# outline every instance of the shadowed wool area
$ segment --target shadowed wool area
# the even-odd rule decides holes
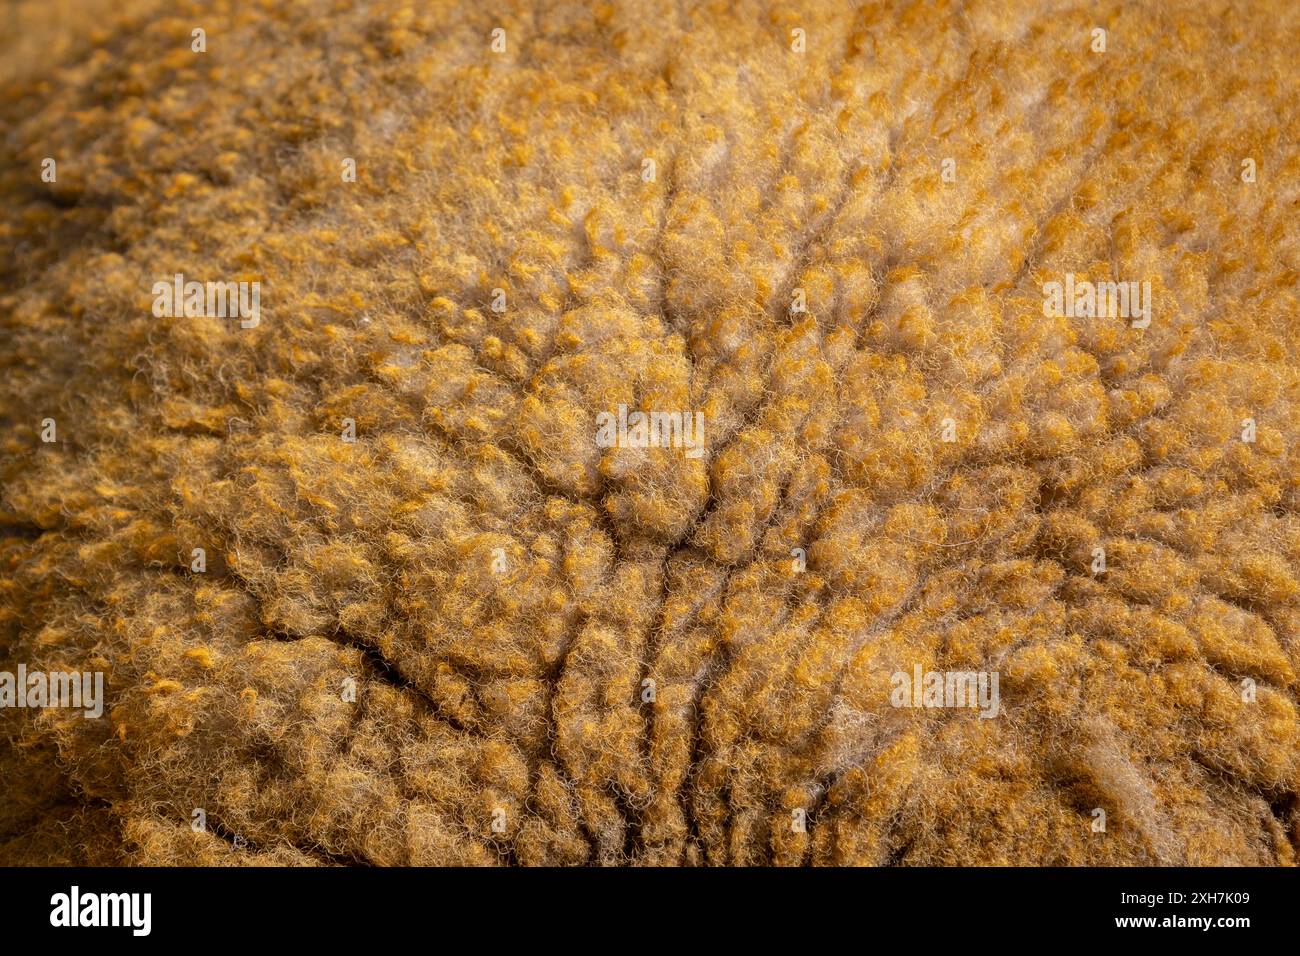
[[[1300,842],[1300,446],[1296,287],[1300,266],[1300,8],[1296,4],[989,2],[492,4],[123,2],[17,3],[0,80],[0,320],[3,324],[0,667],[104,672],[105,714],[0,709],[0,862],[494,864],[1293,864]],[[261,323],[152,315],[152,285],[179,273],[198,281],[260,281]],[[1152,322],[1044,316],[1042,284],[1066,277],[1151,283]],[[891,707],[891,674],[915,669],[998,673],[1000,712]],[[703,411],[707,449],[597,447],[595,416],[618,408]],[[57,182],[41,182],[42,158],[57,160]]]

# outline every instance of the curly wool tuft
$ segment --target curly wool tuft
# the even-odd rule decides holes
[[[0,709],[0,863],[373,864],[1292,864],[1300,847],[1300,366],[1296,328],[1300,243],[1300,8],[1292,3],[758,2],[463,3],[25,0],[0,73],[0,194],[3,462],[0,510],[0,667],[103,672],[108,702],[100,720],[64,709]],[[1152,323],[1044,315],[1043,284],[1069,277],[1150,282]],[[706,452],[597,446],[595,418],[619,407],[703,412]],[[198,281],[260,282],[261,322],[153,315],[152,285],[179,273]],[[999,712],[892,706],[892,675],[916,670],[999,674]]]

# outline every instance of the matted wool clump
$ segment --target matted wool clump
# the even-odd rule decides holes
[[[1300,7],[1293,3],[817,2],[520,2],[28,0],[14,6],[0,71],[0,427],[0,863],[259,864],[1292,864],[1300,847],[1300,366],[1296,295],[1300,266]]]

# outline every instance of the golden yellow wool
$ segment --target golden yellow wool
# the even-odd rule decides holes
[[[0,667],[104,672],[105,714],[0,709],[0,862],[192,864],[1292,864],[1300,846],[1300,362],[1296,296],[1300,268],[1300,9],[1293,3],[801,2],[536,2],[21,0],[0,50],[0,356]],[[260,282],[261,321],[154,316],[152,285],[179,273],[199,281]],[[595,416],[619,407],[703,412],[706,449],[598,447]],[[915,670],[998,672],[1001,712],[893,707],[891,675]],[[1044,315],[1044,284],[1074,280],[1150,282],[1151,323]]]

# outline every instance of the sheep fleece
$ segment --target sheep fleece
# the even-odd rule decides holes
[[[103,673],[103,717],[61,707],[0,709],[0,862],[47,864],[1292,864],[1300,847],[1300,362],[1296,295],[1300,266],[1300,8],[1294,2],[642,2],[18,0],[0,49],[0,316],[4,339],[0,407],[0,668]],[[598,446],[596,416],[622,407],[703,414],[704,450]],[[1150,283],[1151,321],[1046,314],[1044,285],[1064,279]],[[154,283],[186,280],[260,283],[260,322],[154,313]],[[996,673],[1001,701],[995,717],[970,708],[894,706],[895,673]]]

